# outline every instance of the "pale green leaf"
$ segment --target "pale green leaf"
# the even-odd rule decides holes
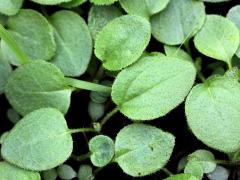
[[[43,171],[42,172],[42,176],[44,180],[56,180],[58,176],[57,172],[55,168],[51,169]]]
[[[88,0],[72,0],[69,2],[61,3],[60,6],[66,8],[72,8],[77,7],[86,2]]]
[[[203,2],[194,0],[171,0],[166,9],[155,15],[151,19],[152,29],[152,33],[155,38],[159,41],[166,44],[171,45],[175,45],[180,44],[194,36],[197,32],[202,26],[204,22],[205,18],[205,10]]]
[[[173,135],[155,127],[149,125],[139,124],[133,124],[125,127],[119,132],[116,138],[115,147],[116,157],[115,155],[115,160],[126,174],[136,177],[148,175],[156,172],[162,168],[166,164],[170,157],[172,153],[175,142],[175,139]]]
[[[139,15],[148,18],[154,14],[155,14],[161,11],[166,7],[170,0],[120,0],[120,3],[122,7],[127,13],[132,14]]]
[[[58,109],[64,114],[67,112],[70,105],[70,97],[72,89],[66,85],[66,81],[61,71],[56,67],[52,64],[42,61],[37,61],[21,66],[14,71],[9,78],[5,88],[5,93],[10,103],[16,111],[22,115],[24,115],[36,109],[47,107],[53,107]]]
[[[138,62],[120,72],[114,82],[112,89],[112,97],[113,101],[117,104],[120,111],[129,118],[135,120],[151,120],[165,115],[184,101],[185,98],[192,87],[195,80],[196,70],[193,64],[187,61],[174,58],[157,56],[151,57],[145,57],[141,58]]]
[[[39,180],[41,179],[39,173],[37,172],[30,171],[22,169],[19,168],[6,162],[0,162],[0,175],[1,175],[0,179],[3,180]]]
[[[165,52],[168,57],[173,57],[184,60],[189,60],[187,61],[193,62],[193,60],[191,56],[183,50],[182,49],[178,47],[165,45],[164,48]]]
[[[9,131],[5,131],[5,132],[1,134],[0,139],[0,144],[4,144],[3,143],[9,133]]]
[[[90,157],[92,164],[98,167],[102,167],[108,164],[112,159],[114,155],[114,143],[112,139],[107,136],[101,135],[99,135],[92,138],[89,143],[89,149],[91,153],[91,157]]]
[[[201,1],[213,3],[217,3],[230,1],[232,0],[201,0]]]
[[[89,165],[80,165],[78,173],[78,179],[81,180],[94,180],[94,177],[92,167]]]
[[[10,34],[12,35],[18,45],[32,60],[36,60],[40,59],[45,60],[50,60],[53,56],[55,54],[56,46],[54,39],[53,32],[52,28],[45,18],[45,17],[36,11],[29,9],[21,9],[17,15],[9,18],[6,25]],[[5,59],[10,61],[14,65],[20,65],[21,61],[17,58],[15,54],[5,42],[1,41],[2,52]]]
[[[92,121],[96,121],[101,118],[104,114],[105,110],[105,105],[103,104],[98,103],[91,101],[90,101],[88,105],[88,113],[92,120]]]
[[[188,124],[195,136],[204,143],[209,146],[220,151],[225,152],[234,152],[240,148],[240,141],[238,137],[240,136],[240,86],[238,82],[234,79],[226,77],[213,77],[208,80],[203,84],[199,84],[193,88],[187,98],[185,105],[185,110]]]
[[[72,0],[30,0],[32,1],[39,4],[46,5],[54,5],[59,4],[65,2],[69,2]]]
[[[93,5],[90,10],[89,12],[88,19],[88,26],[89,28],[93,39],[95,40],[97,35],[102,29],[103,27],[107,25],[107,23],[116,18],[122,15],[122,13],[117,7],[113,5],[103,6],[99,6]]]
[[[114,71],[119,70],[128,66],[138,60],[141,55],[148,44],[150,40],[151,30],[149,22],[143,18],[139,16],[131,15],[126,15],[115,19],[108,23],[98,34],[96,39],[95,48],[95,54],[103,63],[103,65],[106,69]]]
[[[22,6],[23,2],[23,0],[0,0],[0,13],[4,14],[9,16],[14,15],[19,11]]]
[[[55,37],[57,45],[57,49],[56,54],[51,62],[53,62],[56,66],[60,68],[63,73],[67,76],[79,76],[86,72],[91,57],[92,51],[92,41],[90,33],[86,24],[84,20],[77,14],[73,12],[65,10],[57,12],[50,17],[50,22],[53,26],[55,34]]]
[[[224,167],[223,166],[219,166],[219,164],[214,171],[208,174],[207,173],[207,177],[210,179],[208,180],[228,180],[230,175],[230,171]]]
[[[4,91],[4,89],[8,79],[12,72],[12,69],[9,63],[9,62],[2,58],[1,53],[0,54],[0,93],[1,95]]]
[[[64,180],[70,180],[76,177],[77,175],[77,174],[74,169],[70,166],[66,164],[62,164],[64,165],[60,165],[57,169],[57,172],[59,177]]]
[[[200,180],[194,176],[190,174],[176,174],[178,175],[171,176],[163,180]]]
[[[199,51],[205,55],[215,59],[224,61],[229,64],[231,64],[231,59],[237,50],[239,45],[239,31],[233,22],[224,17],[216,15],[208,15],[205,23],[201,30],[198,32],[194,39],[194,43],[196,47]]]
[[[199,179],[202,179],[204,173],[203,169],[202,162],[198,161],[194,159],[193,159],[189,161],[188,162],[184,170],[184,173],[188,174],[192,174],[193,175]]]
[[[112,4],[117,1],[119,0],[90,0],[90,2],[96,5],[108,5]]]
[[[25,116],[22,120],[17,123],[7,136],[2,146],[1,151],[2,156],[5,160],[22,168],[36,171],[40,171],[50,169],[57,166],[61,164],[68,159],[72,152],[73,145],[72,138],[63,115],[57,110],[52,108],[43,108],[34,111]]]

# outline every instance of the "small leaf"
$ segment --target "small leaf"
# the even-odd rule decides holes
[[[72,0],[69,2],[61,3],[60,6],[66,8],[72,8],[77,7],[86,2],[88,0]]]
[[[159,41],[165,44],[172,45],[176,45],[180,44],[194,36],[197,32],[202,26],[204,22],[205,18],[205,10],[203,2],[194,0],[171,0],[167,7],[162,11],[151,18],[152,29],[152,33],[155,38]]]
[[[66,180],[70,180],[76,177],[77,175],[77,174],[72,167],[66,164],[62,164],[64,165],[60,165],[57,169],[58,176],[62,179]]]
[[[53,168],[59,165],[65,161],[70,156],[72,152],[73,144],[71,135],[68,131],[67,125],[63,115],[57,110],[52,108],[43,108],[32,112],[25,116],[22,120],[17,123],[7,136],[3,143],[1,150],[2,157],[9,162],[22,168],[37,171],[41,171]]]
[[[201,30],[198,32],[194,39],[194,43],[196,47],[199,51],[205,55],[215,59],[224,61],[229,64],[231,64],[231,60],[233,56],[237,50],[239,45],[239,31],[235,25],[229,20],[228,19],[221,16],[215,15],[208,15],[205,23]]]
[[[135,177],[148,175],[153,173],[159,170],[166,164],[170,157],[172,153],[175,142],[175,138],[172,134],[165,132],[155,127],[149,125],[139,124],[133,124],[123,128],[118,134],[116,138],[115,147],[116,156],[115,154],[115,160],[126,174],[130,175]]]
[[[78,175],[78,179],[81,180],[92,180],[94,179],[93,170],[92,172],[92,167],[89,165],[81,165],[79,168]]]
[[[53,107],[58,109],[65,114],[70,106],[70,97],[72,90],[71,88],[67,86],[65,80],[64,76],[58,68],[51,64],[43,61],[37,61],[21,66],[14,71],[9,78],[5,88],[5,92],[8,99],[10,103],[19,114],[24,115],[34,110],[45,107]]]
[[[194,176],[190,174],[176,174],[178,175],[171,176],[163,180],[200,180]]]
[[[98,167],[102,167],[108,164],[112,159],[114,155],[114,143],[112,139],[107,136],[102,135],[98,135],[91,139],[89,143],[89,149],[91,153],[91,161],[93,164],[94,165]]]
[[[4,91],[4,89],[8,79],[12,72],[12,69],[9,63],[10,62],[8,62],[4,59],[2,57],[0,53],[0,78],[1,76],[0,81],[0,93],[1,95]]]
[[[230,171],[224,167],[218,165],[214,171],[208,174],[207,173],[207,177],[211,180],[228,180],[228,179],[230,175]]]
[[[187,163],[187,156],[184,156],[183,159],[182,157],[178,163],[177,171],[178,173],[182,171],[185,167]]]
[[[9,32],[13,37],[20,48],[33,60],[49,60],[55,55],[56,45],[54,39],[53,30],[50,25],[47,21],[45,17],[36,11],[29,9],[23,9],[15,16],[11,16],[8,20],[6,24]],[[17,58],[15,54],[5,42],[1,41],[2,52],[5,59],[10,61],[14,65],[20,65],[21,61]]]
[[[122,13],[117,7],[113,5],[103,6],[99,6],[93,5],[90,10],[89,12],[88,19],[88,26],[89,28],[93,39],[95,40],[98,33],[101,31],[103,27],[107,25],[107,23],[116,18],[122,15]]]
[[[197,160],[193,159],[189,161],[188,162],[184,170],[184,173],[188,174],[192,174],[193,175],[199,179],[202,179],[204,173],[203,170],[202,162],[201,162]]]
[[[148,18],[154,14],[155,14],[161,11],[166,7],[170,0],[120,0],[120,3],[123,9],[129,14],[133,14],[142,16]]]
[[[4,180],[39,180],[41,179],[40,176],[38,172],[34,172],[22,169],[19,168],[6,162],[0,162],[0,169],[1,179]]]
[[[119,0],[90,0],[90,2],[95,4],[96,5],[109,5],[114,3],[115,2]]]
[[[69,2],[72,0],[30,0],[39,4],[46,5],[55,5],[65,2]]]
[[[99,119],[103,116],[105,111],[104,112],[105,108],[104,104],[97,103],[92,101],[90,101],[88,105],[88,113],[89,115],[93,121],[97,121]]]
[[[126,67],[138,60],[139,58],[150,41],[151,31],[150,25],[148,21],[141,17],[132,15],[125,15],[115,19],[108,23],[97,36],[95,46],[95,55],[102,61],[105,68],[109,70],[116,71]]]
[[[42,171],[42,175],[44,180],[56,180],[58,176],[57,172],[55,168],[51,169],[45,171]]]
[[[62,72],[67,76],[79,76],[86,72],[91,57],[92,51],[92,41],[90,33],[86,24],[84,20],[76,13],[67,10],[63,10],[57,12],[50,17],[50,22],[53,26],[57,45],[57,50],[55,56],[51,62],[61,69]]]
[[[113,101],[117,104],[120,111],[129,118],[135,120],[151,120],[165,115],[180,104],[185,98],[192,87],[195,79],[196,70],[192,63],[187,61],[174,58],[165,57],[157,56],[152,56],[150,57],[145,57],[141,58],[138,62],[120,72],[114,82],[112,89],[112,97]]]
[[[168,57],[173,57],[184,60],[189,60],[187,61],[193,62],[193,60],[191,56],[183,50],[181,48],[172,46],[165,45],[164,48],[165,52]]]
[[[22,118],[20,116],[14,109],[10,108],[11,109],[8,109],[7,113],[7,117],[9,120],[10,121],[14,124],[15,124]]]
[[[10,16],[14,15],[19,11],[22,6],[23,2],[23,0],[0,0],[0,13]]]
[[[240,86],[238,82],[234,79],[226,77],[220,77],[212,77],[203,84],[196,85],[191,91],[188,96],[185,105],[185,112],[187,117],[187,121],[189,126],[196,137],[204,143],[209,146],[220,151],[225,152],[234,152],[240,148],[240,142],[238,137],[240,136]]]

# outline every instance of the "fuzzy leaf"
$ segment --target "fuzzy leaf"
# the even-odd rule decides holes
[[[17,13],[18,13],[18,12],[22,6],[23,2],[23,0],[0,0],[0,13],[4,14],[9,16],[14,15]]]
[[[46,5],[54,5],[59,4],[65,2],[69,2],[72,0],[30,0],[32,1],[39,4]]]
[[[205,55],[215,59],[224,61],[229,64],[231,63],[231,59],[237,50],[239,45],[239,31],[235,25],[229,20],[228,19],[221,16],[215,15],[208,15],[206,19],[206,21],[203,27],[197,34],[194,39],[194,43],[196,47],[199,51]]]
[[[166,9],[155,15],[151,19],[152,29],[152,33],[155,38],[159,41],[165,44],[172,45],[176,45],[180,44],[194,36],[198,30],[202,27],[205,19],[205,10],[203,2],[194,0],[171,0]]]
[[[213,77],[208,80],[203,84],[196,85],[191,91],[187,98],[185,105],[185,110],[187,118],[188,124],[196,137],[204,143],[209,146],[220,151],[225,152],[234,152],[240,148],[240,142],[238,137],[240,136],[240,86],[236,79],[225,77]]]
[[[1,53],[0,56],[0,78],[1,76],[0,81],[0,93],[1,95],[4,91],[5,86],[10,75],[11,75],[12,69],[9,63],[10,62],[8,62],[4,59],[1,57]]]
[[[89,165],[80,165],[78,173],[78,179],[81,180],[94,180],[94,177],[92,167]]]
[[[114,71],[124,68],[138,60],[141,55],[148,44],[150,39],[151,34],[151,30],[149,22],[143,18],[139,16],[131,15],[126,15],[115,19],[108,23],[97,36],[95,46],[95,54],[103,63],[103,65],[106,69]]]
[[[45,171],[42,171],[42,175],[44,180],[56,180],[58,176],[57,172],[55,168],[51,169]]]
[[[24,115],[34,110],[45,107],[53,107],[59,109],[62,113],[66,113],[69,107],[70,103],[70,97],[72,90],[71,88],[67,86],[65,80],[64,76],[58,68],[51,64],[43,61],[32,62],[32,63],[21,66],[14,71],[9,78],[5,88],[5,93],[10,103],[19,114]]]
[[[85,22],[79,15],[75,13],[70,11],[63,10],[57,12],[51,16],[50,21],[53,26],[55,34],[55,37],[57,45],[57,49],[56,54],[52,61],[56,66],[60,68],[63,73],[67,76],[79,76],[86,72],[91,56],[92,52],[92,41],[90,33],[87,26]]]
[[[90,2],[96,5],[108,5],[112,4],[117,1],[119,0],[90,0]]]
[[[171,176],[163,180],[200,180],[194,176],[190,174],[176,174],[178,175]]]
[[[203,171],[203,167],[201,162],[194,159],[193,159],[189,161],[188,162],[184,170],[184,173],[188,174],[192,174],[193,175],[199,179],[202,179],[204,173]]]
[[[74,169],[70,166],[66,164],[62,164],[64,165],[60,165],[57,169],[58,176],[62,179],[66,180],[70,180],[75,178],[77,175],[77,174]]]
[[[77,7],[86,2],[88,0],[72,0],[69,2],[61,3],[60,6],[66,8],[72,8]]]
[[[189,60],[187,61],[193,62],[193,60],[191,56],[183,50],[182,49],[178,47],[165,45],[164,48],[165,52],[168,57],[173,57],[184,60]]]
[[[71,155],[73,144],[71,135],[68,131],[67,125],[63,115],[57,110],[52,108],[42,108],[34,111],[25,116],[22,120],[17,123],[7,136],[3,143],[1,150],[2,157],[9,162],[22,168],[36,171],[40,171],[50,169],[59,165],[65,161]]]
[[[120,72],[114,82],[112,89],[112,97],[113,101],[117,104],[120,111],[129,118],[135,120],[151,120],[165,115],[180,104],[185,98],[192,87],[195,79],[196,70],[192,63],[187,61],[174,58],[155,56],[151,57],[145,57],[141,58],[138,62]]]
[[[53,34],[53,30],[50,25],[45,18],[45,17],[36,11],[29,9],[21,9],[17,15],[9,18],[6,24],[9,32],[13,37],[20,48],[33,60],[50,60],[55,53],[56,47]],[[15,55],[15,54],[4,41],[1,41],[2,52],[5,59],[10,61],[14,65],[20,65],[20,61]]]
[[[115,160],[126,174],[130,175],[134,177],[143,176],[151,174],[159,170],[166,164],[170,157],[172,153],[175,142],[175,138],[172,134],[165,132],[155,127],[149,125],[139,124],[133,124],[125,127],[119,132],[116,138],[115,147],[116,156],[115,154]]]

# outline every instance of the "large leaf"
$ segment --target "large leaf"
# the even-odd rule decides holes
[[[19,168],[6,162],[0,162],[0,170],[1,180],[39,180],[41,179],[39,173],[37,172],[30,171],[22,169]]]
[[[22,168],[36,171],[40,171],[53,168],[59,165],[65,161],[71,154],[73,146],[72,138],[63,115],[57,110],[52,108],[43,108],[32,112],[25,116],[22,120],[17,123],[7,136],[3,143],[1,150],[2,157],[7,161],[18,166]]]
[[[14,15],[19,11],[23,3],[23,0],[0,0],[0,13],[4,14],[9,16]]]
[[[57,49],[56,54],[52,62],[58,67],[59,67],[66,76],[78,76],[84,73],[88,66],[91,57],[92,51],[92,41],[90,33],[87,26],[85,22],[79,15],[75,13],[70,11],[63,10],[57,12],[51,16],[50,21],[54,28],[56,42],[57,44]]]
[[[36,11],[29,9],[22,9],[17,15],[9,18],[6,24],[9,32],[13,37],[18,45],[23,51],[27,53],[31,59],[36,60],[40,59],[45,60],[50,60],[53,56],[55,54],[56,46],[54,39],[53,32],[52,28],[45,18],[45,17]],[[20,61],[15,55],[15,54],[3,40],[1,44],[4,59],[5,58],[15,65],[20,65]]]
[[[47,5],[53,5],[60,4],[60,3],[72,1],[73,0],[30,0],[32,1],[40,4]]]
[[[238,137],[240,136],[240,86],[236,79],[225,77],[215,77],[208,80],[204,84],[200,84],[194,87],[191,91],[187,98],[185,106],[185,110],[187,118],[188,124],[193,132],[197,138],[207,145],[215,149],[225,152],[232,152],[238,150],[240,147],[240,141]]]
[[[116,157],[115,155],[115,160],[123,170],[126,173],[130,175],[135,177],[139,176],[143,176],[151,174],[159,170],[166,164],[170,157],[172,153],[175,142],[175,138],[172,134],[165,132],[155,127],[149,125],[139,124],[133,124],[128,126],[127,126],[121,130],[118,134],[116,138],[115,147]]]
[[[10,103],[14,108],[18,112],[22,115],[24,115],[34,110],[45,107],[53,107],[58,109],[65,114],[69,108],[70,102],[70,97],[72,90],[71,88],[67,86],[65,80],[64,76],[58,68],[51,64],[43,61],[32,62],[32,63],[21,66],[14,71],[11,75],[6,85],[5,92],[8,99]]]
[[[200,52],[209,57],[224,61],[229,64],[231,64],[231,59],[237,50],[239,45],[239,31],[235,25],[229,20],[228,19],[221,16],[215,15],[208,15],[205,23],[201,30],[198,32],[194,39],[194,43],[196,47]]]
[[[175,45],[180,44],[194,36],[197,31],[201,28],[204,22],[205,18],[205,10],[203,2],[194,0],[171,0],[167,8],[152,17],[151,21],[152,27],[152,33],[155,38],[159,41],[166,44],[171,45]]]
[[[131,15],[126,15],[115,19],[108,23],[97,36],[95,46],[95,55],[102,61],[105,68],[109,70],[120,70],[138,60],[141,55],[148,44],[150,39],[151,34],[151,30],[149,22],[143,18],[139,16]]]
[[[187,61],[169,57],[154,56],[152,57],[145,57],[141,58],[138,62],[120,72],[114,82],[112,89],[112,97],[113,101],[117,104],[120,111],[125,115],[131,119],[136,120],[149,120],[157,118],[166,115],[170,111],[179,105],[185,98],[193,85],[195,78],[196,70],[192,63]]]

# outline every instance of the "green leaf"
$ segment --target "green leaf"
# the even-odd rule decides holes
[[[69,2],[61,3],[60,6],[66,8],[72,8],[77,7],[86,2],[88,0],[72,0]]]
[[[6,16],[2,14],[0,14],[0,25],[1,23],[4,27],[5,25],[7,20],[7,16]]]
[[[14,124],[15,124],[22,118],[20,116],[14,109],[10,108],[11,109],[8,109],[7,113],[7,117],[9,120],[10,121]]]
[[[34,172],[22,169],[19,168],[6,162],[0,162],[0,169],[1,179],[4,180],[39,180],[41,179],[40,176],[38,172]]]
[[[178,175],[171,176],[163,180],[200,180],[194,176],[190,174],[176,174]]]
[[[238,5],[233,7],[229,10],[229,11],[227,15],[227,18],[231,20],[233,22],[234,22],[237,27],[238,27],[238,28],[240,32],[240,5]],[[236,54],[240,59],[240,45],[236,53]]]
[[[185,105],[185,111],[187,118],[187,122],[195,136],[204,143],[209,146],[220,151],[225,152],[234,152],[240,148],[240,142],[238,137],[240,136],[240,86],[238,82],[234,79],[226,77],[213,77],[208,80],[203,84],[196,85],[191,91],[187,98]]]
[[[231,1],[229,0],[201,0],[201,1],[213,3],[217,3]]]
[[[57,12],[51,16],[50,21],[53,26],[55,34],[55,37],[57,45],[57,49],[56,54],[52,61],[56,66],[60,68],[63,73],[67,76],[79,76],[86,72],[91,57],[92,51],[92,41],[90,33],[86,24],[84,20],[77,14],[73,12],[65,10]]]
[[[191,174],[198,178],[198,179],[202,179],[203,177],[204,172],[203,169],[202,163],[203,162],[193,159],[189,161],[188,162],[184,170],[184,173],[189,174]]]
[[[5,132],[1,134],[0,139],[0,144],[4,144],[3,143],[9,133],[9,131],[5,131]]]
[[[42,175],[44,180],[56,180],[58,176],[57,172],[55,168],[51,169],[45,171],[42,171]]]
[[[212,173],[207,174],[207,176],[209,179],[210,180],[228,180],[230,175],[230,171],[224,167],[222,166],[220,166],[218,165],[215,170],[216,171],[210,172]]]
[[[10,62],[8,62],[4,59],[2,57],[0,52],[0,78],[1,76],[0,81],[0,93],[1,95],[4,91],[4,89],[8,79],[12,72],[12,69],[9,63]]]
[[[185,98],[192,87],[195,80],[196,70],[193,64],[187,61],[174,58],[157,56],[151,57],[145,57],[141,58],[138,62],[120,72],[114,82],[112,89],[112,97],[113,101],[117,104],[120,111],[129,118],[135,120],[151,120],[165,115],[184,101]]]
[[[51,64],[43,61],[37,61],[21,66],[14,71],[9,78],[5,88],[5,93],[10,103],[16,111],[22,115],[24,115],[34,110],[45,107],[53,107],[58,109],[64,114],[67,112],[70,105],[70,99],[71,93],[73,89],[67,86],[64,76],[58,68]]]
[[[1,150],[2,157],[7,161],[22,168],[37,171],[41,171],[45,170],[50,169],[59,165],[68,159],[72,152],[73,146],[72,138],[63,115],[57,110],[52,108],[42,108],[34,111],[25,116],[22,120],[18,122],[10,132],[4,141]]]
[[[103,65],[106,69],[114,71],[119,70],[128,66],[138,60],[141,55],[148,44],[150,40],[151,30],[149,22],[143,18],[139,16],[131,15],[126,15],[115,19],[108,23],[97,36],[95,46],[95,54],[103,63]]]
[[[194,43],[196,47],[199,51],[205,55],[215,59],[224,61],[229,64],[231,64],[231,60],[233,56],[237,50],[239,45],[239,31],[235,25],[229,20],[228,19],[221,16],[215,15],[208,15],[206,19],[206,21],[203,27],[197,34],[194,39]]]
[[[189,60],[187,61],[193,62],[193,60],[191,56],[183,50],[181,48],[173,46],[164,45],[165,54],[169,57],[173,57],[184,60]]]
[[[94,180],[94,176],[93,174],[92,167],[89,165],[80,165],[78,173],[78,179],[81,180]]]
[[[97,103],[92,101],[90,101],[88,105],[88,113],[91,118],[93,121],[97,121],[99,119],[103,116],[105,111],[105,107],[104,104]]]
[[[0,0],[0,13],[4,14],[9,16],[14,15],[19,11],[22,6],[23,2],[23,0]]]
[[[197,32],[202,26],[204,22],[205,18],[205,10],[203,2],[194,0],[171,0],[166,9],[155,15],[151,18],[152,32],[153,36],[159,41],[165,44],[172,45],[177,45],[183,43],[187,40],[194,36]]]
[[[98,167],[102,167],[108,164],[112,159],[114,155],[114,143],[112,139],[107,136],[101,135],[99,135],[92,138],[89,143],[89,149],[91,153],[91,157],[90,157],[92,164]]]
[[[112,4],[117,1],[119,0],[90,0],[90,2],[96,5],[108,5]]]
[[[123,9],[129,14],[133,14],[142,16],[148,18],[154,14],[155,14],[161,11],[166,7],[170,0],[120,0],[120,3]]]
[[[72,0],[30,0],[32,1],[39,4],[46,5],[54,5],[59,4],[65,2],[69,2]]]
[[[58,176],[62,179],[66,180],[70,180],[76,177],[77,175],[77,174],[72,167],[66,164],[62,164],[64,165],[60,165],[57,169]]]
[[[166,164],[170,157],[172,153],[175,142],[175,139],[173,135],[155,127],[149,125],[139,124],[133,124],[125,127],[119,132],[116,138],[115,147],[115,160],[126,174],[136,177],[148,175],[156,172],[162,168]]]
[[[107,25],[107,23],[116,18],[122,15],[122,13],[117,7],[113,5],[103,6],[99,6],[93,5],[90,10],[89,12],[88,19],[88,26],[89,28],[93,39],[95,40],[97,35],[102,29],[103,27]]]
[[[13,37],[18,45],[32,60],[36,60],[40,59],[45,60],[50,60],[53,56],[55,54],[56,46],[54,39],[53,32],[52,28],[45,18],[45,17],[36,11],[29,9],[21,9],[17,15],[9,18],[6,24],[9,32]],[[5,42],[1,41],[2,52],[5,59],[10,61],[14,65],[20,65],[21,61],[17,58],[15,54]]]

